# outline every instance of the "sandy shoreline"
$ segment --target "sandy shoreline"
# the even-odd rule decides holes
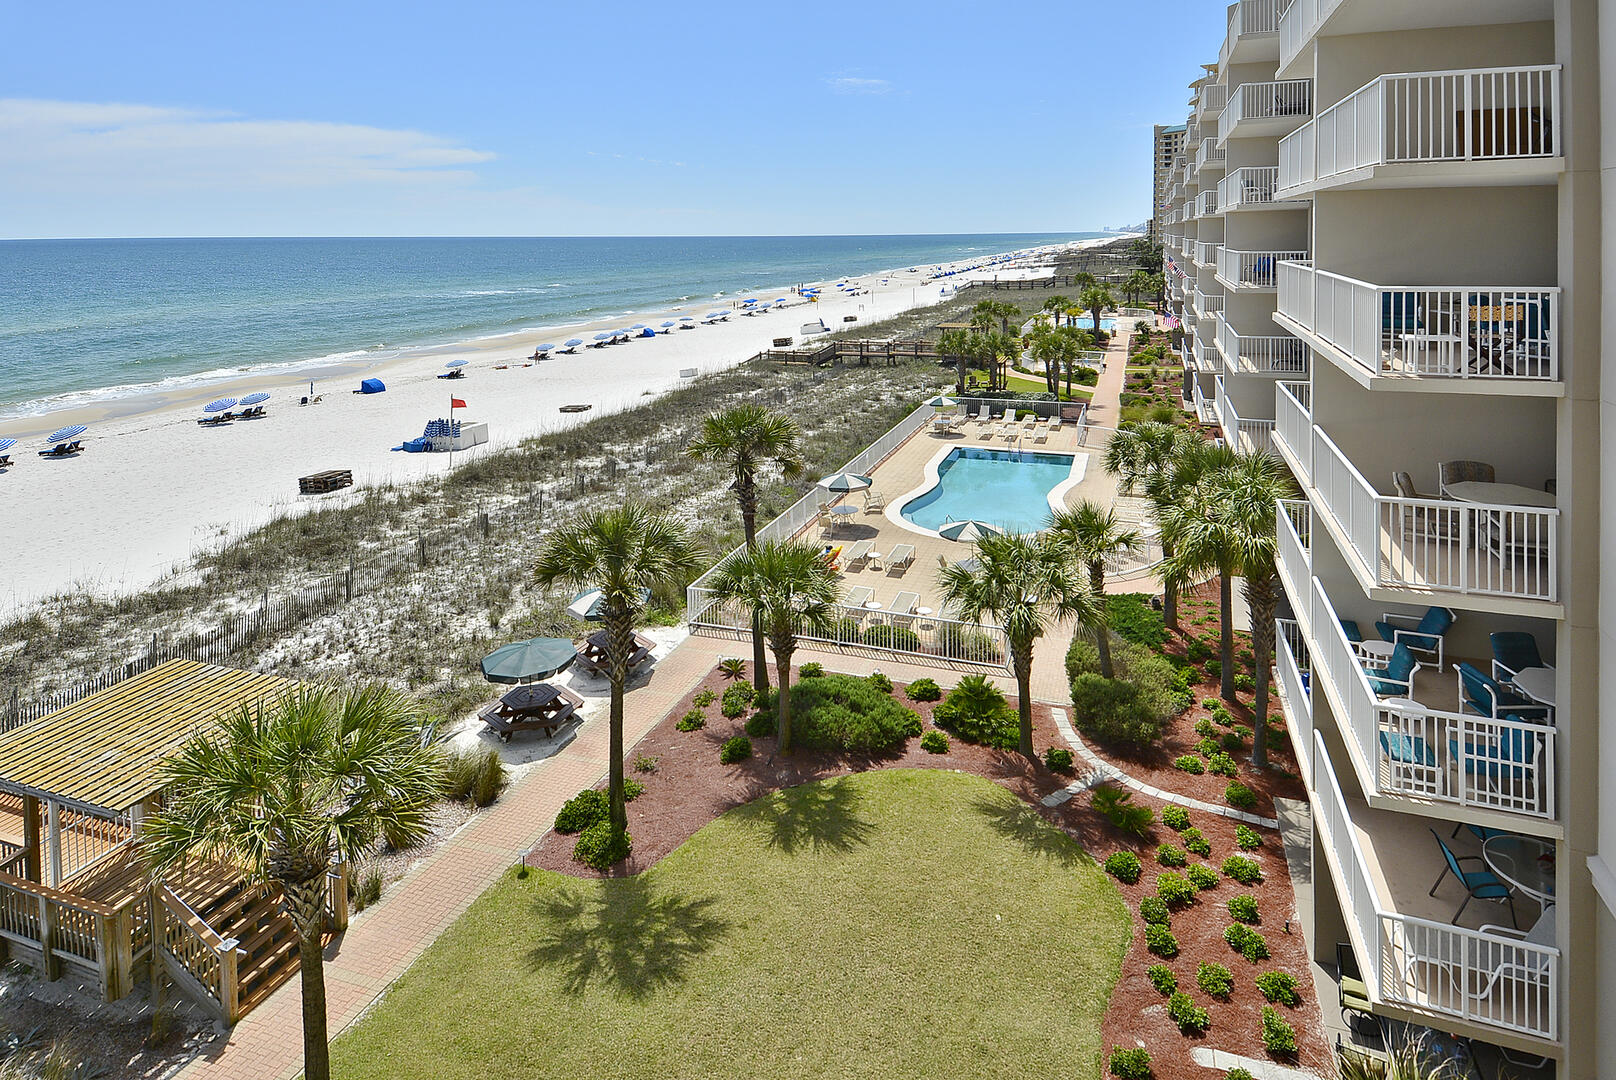
[[[537,344],[645,322],[653,326],[672,316],[659,312],[417,349],[380,363],[359,358],[320,370],[262,374],[157,392],[4,421],[0,432],[22,440],[10,451],[15,464],[0,476],[0,503],[13,523],[8,558],[0,563],[0,614],[11,613],[57,592],[80,587],[103,593],[141,589],[184,563],[190,556],[275,515],[325,503],[297,495],[297,477],[323,469],[352,469],[356,489],[323,500],[352,498],[361,487],[409,481],[448,470],[447,454],[404,454],[391,449],[420,434],[427,420],[447,415],[450,393],[468,402],[457,418],[489,424],[490,443],[468,452],[478,454],[621,409],[680,384],[682,368],[708,373],[735,365],[785,335],[801,341],[800,325],[818,318],[835,330],[877,321],[942,300],[963,277],[927,282],[928,271],[859,274],[856,297],[827,285],[818,304],[791,297],[792,307],[744,317],[731,297],[682,308],[697,317],[725,306],[736,311],[728,320],[523,366]],[[256,390],[272,393],[266,418],[209,428],[196,424],[203,403]],[[36,456],[42,434],[68,423],[90,424],[81,456],[57,461]],[[383,378],[387,393],[353,395],[361,376]],[[463,380],[439,380],[446,360],[468,360]],[[312,375],[323,402],[299,407]],[[570,415],[556,411],[567,403],[589,403],[592,411]],[[767,299],[790,295],[787,287],[753,293]],[[1092,246],[1118,239],[1106,236],[1071,246]],[[982,257],[952,266],[981,265]]]

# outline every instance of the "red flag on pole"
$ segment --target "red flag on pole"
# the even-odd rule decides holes
[[[458,408],[463,408],[467,407],[466,402],[462,399],[451,397],[451,409]]]

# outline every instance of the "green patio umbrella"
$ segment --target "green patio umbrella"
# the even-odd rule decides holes
[[[540,637],[506,645],[485,656],[481,662],[481,669],[485,679],[492,682],[513,684],[546,679],[566,669],[578,655],[572,640]]]
[[[966,520],[946,523],[939,530],[939,535],[945,539],[964,542],[975,542],[986,536],[1003,534],[1003,530],[991,524],[976,520]]]
[[[817,486],[831,492],[843,493],[867,489],[872,485],[873,481],[871,477],[864,475],[852,473],[841,473],[821,479]]]
[[[959,404],[956,400],[945,395],[939,395],[925,402],[926,405],[935,408],[933,409],[951,408]]]

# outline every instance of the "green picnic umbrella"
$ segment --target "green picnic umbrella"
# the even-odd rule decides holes
[[[959,404],[956,400],[945,395],[939,395],[925,402],[926,405],[935,409],[946,408],[951,408]]]
[[[481,669],[485,679],[492,682],[514,684],[548,678],[566,669],[578,655],[572,640],[540,637],[503,646],[482,658]]]
[[[975,542],[988,535],[1003,535],[1003,530],[986,522],[974,520],[948,522],[938,530],[941,537],[948,540],[967,542]]]

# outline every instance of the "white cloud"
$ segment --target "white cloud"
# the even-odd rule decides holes
[[[419,131],[327,122],[249,119],[230,113],[134,104],[74,102],[13,98],[0,100],[0,142],[7,150],[0,162],[0,190],[19,197],[30,192],[124,195],[134,192],[206,191],[240,193],[362,185],[436,186],[469,182],[476,175],[470,168],[495,156]]]
[[[826,78],[827,85],[837,94],[881,95],[891,93],[894,87],[886,79],[845,76]]]

